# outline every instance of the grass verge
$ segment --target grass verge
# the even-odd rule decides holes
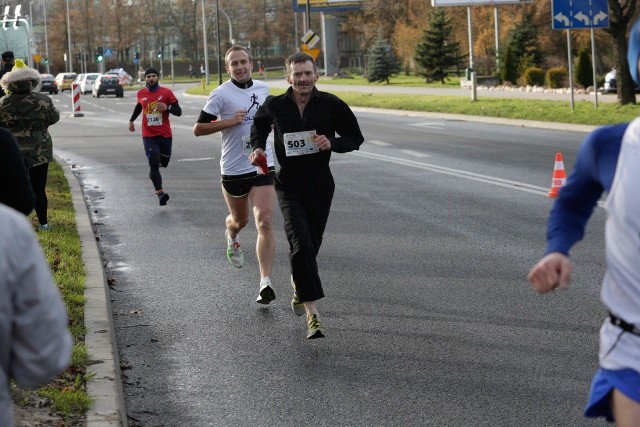
[[[19,406],[28,406],[30,402],[37,402],[38,399],[25,398],[25,394],[32,393],[38,396],[48,398],[56,412],[61,413],[66,421],[64,425],[71,425],[70,419],[85,415],[93,401],[86,391],[86,370],[88,356],[84,340],[86,330],[84,324],[84,291],[86,274],[82,256],[82,249],[77,227],[69,186],[61,166],[53,160],[49,167],[47,188],[48,204],[48,220],[52,227],[48,231],[36,233],[50,267],[54,280],[60,291],[66,307],[69,319],[69,329],[74,341],[71,367],[48,384],[35,391],[19,390],[20,399],[15,403]],[[33,213],[31,217],[35,229],[38,222]]]
[[[582,101],[575,101],[573,112],[566,101],[479,97],[477,101],[471,102],[468,95],[462,96],[446,96],[399,94],[376,94],[372,92],[357,92],[349,91],[349,85],[357,84],[375,87],[382,84],[369,84],[362,78],[326,79],[327,84],[345,84],[345,91],[331,91],[353,107],[364,107],[410,111],[443,113],[526,120],[599,126],[630,121],[640,115],[640,105],[628,105],[622,106],[616,103],[601,103],[596,110],[592,102]],[[456,88],[454,84],[420,84],[418,78],[403,78],[391,78],[390,86]],[[207,95],[218,85],[216,83],[201,87],[191,88],[186,92],[197,95]],[[284,90],[272,88],[270,94],[275,95],[285,92]]]

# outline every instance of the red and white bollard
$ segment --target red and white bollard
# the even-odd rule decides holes
[[[80,85],[75,83],[72,83],[72,105],[73,113],[70,117],[82,117],[85,115],[79,111],[81,111],[80,100]]]

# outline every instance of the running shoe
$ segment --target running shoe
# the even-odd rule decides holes
[[[43,224],[38,226],[37,231],[47,231],[51,229],[51,226],[47,223],[48,224]]]
[[[167,205],[167,201],[169,200],[169,194],[163,191],[161,191],[157,193],[159,200],[159,204],[160,206],[164,206]]]
[[[268,304],[272,301],[276,299],[275,291],[270,287],[270,282],[261,283],[261,287],[259,293],[259,295],[256,302],[260,304]]]
[[[295,288],[295,284],[293,280],[293,277],[291,275],[291,284],[293,288],[293,297],[291,302],[291,306],[294,314],[297,316],[301,316],[306,313],[304,312],[306,311],[303,302],[300,301],[297,295]]]
[[[233,266],[237,268],[241,268],[244,263],[244,258],[243,253],[240,247],[240,242],[233,242],[230,238],[227,229],[225,232],[225,239],[227,243],[227,256],[229,263]]]
[[[317,315],[315,314],[308,319],[308,328],[307,339],[311,339],[324,338],[325,336],[323,332],[323,329]]]

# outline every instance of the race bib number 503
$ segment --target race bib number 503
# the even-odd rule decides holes
[[[285,151],[287,157],[317,153],[319,150],[314,141],[313,136],[315,134],[315,130],[309,131],[290,133],[284,133],[284,139]]]

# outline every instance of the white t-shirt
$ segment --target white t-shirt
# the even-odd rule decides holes
[[[640,328],[640,140],[640,118],[630,123],[623,137],[614,178],[605,206],[608,215],[605,234],[607,269],[601,292],[602,301],[614,315]],[[600,360],[601,366],[607,369],[616,369],[631,368],[640,373],[640,337],[629,333],[619,334],[623,331],[606,320],[601,329]]]
[[[225,129],[221,132],[222,138],[222,154],[220,162],[221,174],[226,175],[240,175],[256,171],[256,167],[248,162],[248,156],[249,150],[245,150],[245,145],[250,133],[253,117],[258,109],[264,102],[269,94],[268,86],[264,82],[253,80],[252,86],[248,88],[239,88],[230,79],[212,91],[203,109],[206,113],[214,115],[223,120],[229,119],[239,110],[247,111],[244,124]],[[266,148],[267,162],[268,166],[274,166],[271,144],[267,144]]]

